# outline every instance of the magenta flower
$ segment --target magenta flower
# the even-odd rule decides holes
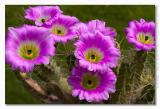
[[[103,73],[97,72],[88,71],[88,70],[81,67],[75,67],[72,71],[72,73],[70,77],[69,75],[68,82],[72,88],[72,94],[75,98],[76,97],[78,96],[80,100],[87,100],[89,102],[99,102],[103,100],[108,100],[109,96],[110,93],[114,93],[116,90],[115,91],[116,76],[112,71],[111,69],[108,70]]]
[[[143,19],[140,19],[140,22],[139,22],[135,20],[134,20],[130,22],[129,23],[127,28],[126,29],[126,35],[128,42],[134,44],[135,48],[135,49],[139,51],[140,50],[149,51],[155,48],[155,23],[153,22],[147,22]]]
[[[58,6],[37,6],[35,7],[31,7],[25,11],[25,18],[31,20],[35,21],[35,24],[38,26],[50,25],[62,12]]]
[[[21,72],[31,72],[34,67],[34,65],[43,64],[48,64],[49,62],[50,56],[53,56],[55,53],[54,43],[52,37],[49,37],[50,33],[46,28],[41,27],[37,27],[28,25],[24,25],[23,27],[17,28],[10,27],[8,33],[8,35],[6,41],[6,49],[5,53],[6,57],[6,62],[10,64],[11,64],[12,68],[15,69],[19,68]]]
[[[98,31],[100,32],[105,36],[109,36],[113,38],[115,38],[117,34],[114,28],[108,27],[106,25],[104,21],[96,20],[92,20],[87,23],[88,24],[83,23],[79,23],[75,26],[74,27],[73,29],[77,32],[78,36],[82,36],[81,35],[86,33],[89,32],[94,33]]]
[[[88,68],[88,70],[93,71],[99,70],[104,71],[108,69],[108,68],[112,68],[117,66],[118,60],[120,56],[120,51],[115,46],[115,42],[114,44],[112,38],[108,37],[104,37],[103,33],[97,32],[94,34],[86,34],[82,35],[80,39],[75,43],[76,48],[75,53],[74,52],[76,58],[79,60],[79,64],[81,67]]]
[[[75,17],[63,15],[60,15],[57,20],[56,20],[52,23],[51,27],[49,27],[50,30],[52,34],[52,36],[55,41],[56,42],[60,42],[65,43],[71,40],[76,37],[77,37],[75,33],[72,29],[72,25],[73,26],[80,21]]]

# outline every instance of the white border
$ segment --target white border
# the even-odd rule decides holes
[[[131,5],[135,4],[139,5],[140,4],[153,4],[158,3],[159,0],[5,0],[7,4],[16,4],[14,3],[19,4],[48,4],[46,5],[53,4],[93,4],[97,5],[97,4],[101,5],[108,4],[106,5],[110,4],[108,5],[115,4],[113,5],[118,4],[133,4]]]
[[[1,75],[0,77],[0,109],[2,109],[1,107],[4,107],[4,105],[3,105],[5,102],[4,103],[5,99],[5,46],[4,48],[5,44],[5,8],[4,1],[1,0],[0,3],[0,17],[1,15],[0,19],[0,23],[1,21],[0,26],[0,75]]]
[[[105,109],[103,108],[112,109],[117,109],[115,108],[124,109],[129,109],[127,108],[134,109],[158,109],[156,108],[160,107],[160,4],[159,0],[0,0],[0,44],[0,109],[29,109],[27,108],[41,109],[45,108],[49,109],[58,108],[63,109],[61,108],[70,109],[90,108],[95,109],[99,108]],[[156,92],[157,96],[156,97],[156,105],[148,105],[144,106],[140,105],[141,106],[135,105],[91,105],[61,105],[63,106],[57,105],[23,105],[17,106],[19,105],[13,105],[11,106],[5,105],[5,4],[8,5],[37,5],[41,4],[46,5],[60,4],[71,5],[77,4],[86,5],[91,5],[89,4],[96,5],[156,5],[156,11],[157,17],[156,15],[157,31],[157,38],[156,61],[156,88],[157,88]]]

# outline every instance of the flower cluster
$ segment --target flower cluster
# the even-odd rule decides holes
[[[72,94],[74,97],[78,96],[80,100],[86,100],[89,102],[99,102],[103,100],[108,100],[109,96],[110,93],[114,93],[115,91],[116,76],[112,70],[110,69],[117,66],[119,57],[120,57],[120,50],[116,47],[115,38],[117,33],[116,32],[113,28],[109,27],[106,26],[104,21],[96,20],[92,20],[87,23],[77,23],[73,28],[74,32],[75,30],[79,38],[75,44],[74,44],[76,48],[74,52],[75,56],[77,60],[77,65],[73,68],[71,76],[68,79],[69,84],[73,87]]]
[[[6,45],[6,62],[10,64],[11,64],[13,69],[20,69],[20,71],[25,72],[31,72],[33,69],[35,65],[44,64],[49,64],[50,60],[49,62],[50,57],[55,55],[55,49],[54,45],[56,42],[60,42],[65,43],[71,40],[76,37],[77,37],[75,32],[71,29],[75,24],[79,22],[79,20],[75,17],[70,16],[66,15],[63,15],[62,12],[58,6],[39,6],[35,7],[31,7],[25,11],[25,17],[26,19],[31,20],[35,22],[35,26],[29,25],[24,25],[21,27],[17,28],[9,27],[7,36]]]
[[[68,82],[72,89],[72,95],[79,98],[81,100],[85,100],[89,102],[99,102],[104,100],[108,100],[110,93],[114,93],[116,91],[115,87],[116,81],[116,75],[111,69],[117,67],[120,56],[120,50],[116,46],[116,36],[117,34],[114,28],[107,26],[104,21],[98,20],[92,20],[86,23],[80,22],[76,17],[72,16],[64,15],[58,6],[37,6],[35,7],[31,7],[25,11],[25,19],[31,20],[35,22],[35,25],[26,25],[26,24],[21,27],[16,28],[12,27],[9,27],[6,42],[6,62],[10,64],[13,69],[20,69],[21,72],[31,72],[35,65],[44,64],[49,64],[50,60],[55,54],[55,49],[54,44],[60,42],[64,44],[75,38],[79,39],[74,43],[75,48],[74,53],[76,63],[75,66],[71,72],[71,74],[68,78]],[[126,29],[127,40],[135,45],[136,50],[150,50],[155,48],[155,26],[154,22],[145,22],[145,20],[141,18],[140,22],[136,21],[131,21]]]

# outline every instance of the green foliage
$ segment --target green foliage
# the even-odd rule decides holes
[[[6,102],[5,100],[6,104],[38,104],[42,102],[39,101],[35,98],[27,91],[26,90],[23,86],[23,83],[22,85],[21,81],[18,80],[15,74],[17,72],[13,72],[9,66],[7,64],[6,67],[6,74],[7,72],[5,79],[6,80],[5,85],[5,89],[6,93],[5,91],[6,95],[5,94]]]
[[[143,18],[147,20],[155,21],[155,6],[121,6],[104,6],[106,5],[99,6],[95,6],[87,5],[83,6],[79,5],[66,6],[62,5],[61,8],[64,12],[64,14],[75,16],[81,20],[81,21],[86,22],[90,20],[97,19],[104,20],[107,24],[107,25],[115,28],[118,34],[116,38],[117,42],[120,44],[121,52],[121,57],[118,68],[114,69],[117,75],[117,81],[116,88],[117,90],[115,94],[111,94],[108,101],[101,103],[114,104],[155,104],[155,51],[149,52],[148,53],[136,52],[135,51],[132,45],[128,45],[125,37],[124,30],[130,20]],[[59,43],[56,44],[56,56],[52,58],[49,65],[45,66],[44,65],[38,66],[34,69],[33,73],[28,75],[35,80],[45,89],[51,93],[55,92],[59,97],[63,99],[63,103],[66,99],[70,103],[80,103],[89,104],[85,101],[77,102],[77,99],[70,96],[71,92],[70,87],[67,82],[67,78],[71,71],[75,63],[75,58],[73,54],[74,46],[73,47],[74,40],[64,45],[64,44]],[[24,89],[22,82],[19,81],[13,72],[7,64],[6,67],[6,104],[22,103],[20,104],[29,103],[33,104],[36,103],[41,103],[38,99],[34,99],[37,97],[32,93],[28,93],[27,89]],[[15,27],[20,26],[24,24],[30,24],[34,25],[34,23],[25,19],[24,18],[24,10],[29,6],[15,6],[8,5],[6,8],[6,31],[7,33],[7,28],[12,26]],[[57,84],[51,84],[52,82]]]

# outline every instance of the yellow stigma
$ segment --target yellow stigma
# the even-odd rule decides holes
[[[81,82],[81,86],[87,90],[91,90],[95,89],[99,86],[100,82],[100,80],[99,76],[91,74],[92,73],[88,72],[84,74],[83,77],[82,81]]]
[[[137,40],[141,43],[146,44],[153,44],[153,37],[151,35],[147,35],[143,33],[139,33],[141,34],[138,34]]]
[[[45,23],[45,19],[41,19],[41,22],[44,23]]]
[[[39,55],[39,47],[36,43],[31,41],[32,42],[25,42],[21,44],[18,50],[20,56],[25,59],[30,60],[34,59],[35,58]]]
[[[95,63],[101,61],[103,59],[103,55],[101,51],[99,49],[95,48],[91,48],[87,50],[86,51],[84,55],[85,59],[89,61],[90,62]]]
[[[60,25],[56,24],[58,25],[54,25],[51,30],[52,34],[54,34],[58,36],[63,36],[67,34],[67,30],[64,26]]]

